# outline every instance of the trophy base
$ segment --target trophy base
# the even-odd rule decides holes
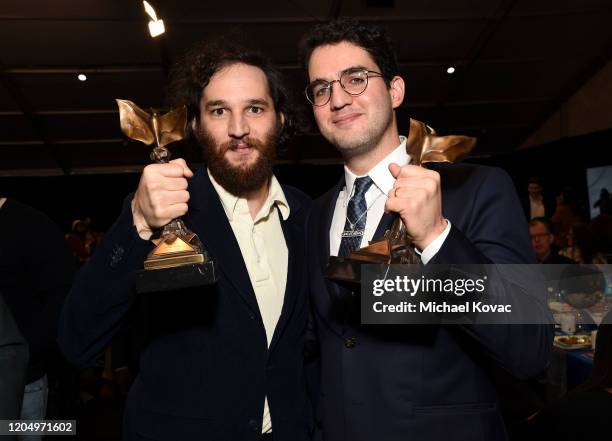
[[[174,255],[154,256],[144,261],[144,270],[155,270],[193,264],[199,264],[204,263],[205,258],[204,254],[189,252],[182,254],[175,253]]]
[[[159,267],[153,270],[147,269],[137,271],[135,284],[137,293],[161,292],[214,284],[218,279],[216,263],[212,260],[203,262],[171,267]]]
[[[361,285],[361,264],[387,264],[391,262],[387,241],[382,241],[372,242],[369,246],[356,250],[350,253],[349,257],[330,256],[329,262],[325,272],[325,277],[332,280],[352,285]]]
[[[325,271],[325,276],[326,278],[337,282],[346,283],[353,285],[359,285],[361,282],[361,265],[364,261],[359,261],[349,258],[331,256]]]

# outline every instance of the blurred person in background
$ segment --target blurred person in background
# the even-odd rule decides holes
[[[567,237],[568,246],[560,251],[559,254],[569,258],[579,263],[592,264],[607,264],[607,260],[601,251],[601,243],[598,242],[595,235],[589,226],[583,223],[578,223],[571,228]]]
[[[535,218],[548,217],[552,216],[554,209],[554,202],[545,197],[542,184],[538,177],[533,177],[528,180],[527,191],[527,197],[523,198],[521,201],[526,217],[528,221]]]
[[[612,253],[612,202],[608,190],[604,188],[601,191],[599,200],[593,206],[598,207],[600,211],[599,215],[592,219],[589,226],[595,237],[595,241],[599,244],[602,252],[606,255],[610,256]],[[610,261],[610,257],[608,257],[606,261]]]
[[[12,199],[0,198],[0,231],[3,231],[0,249],[0,289],[15,321],[29,346],[29,361],[26,375],[23,402],[20,416],[22,420],[45,420],[49,390],[47,374],[52,356],[57,353],[56,337],[60,312],[63,301],[71,286],[76,263],[65,242],[64,237],[58,226],[42,212]],[[39,440],[42,436],[24,436],[21,440]]]
[[[581,222],[581,209],[578,197],[576,191],[571,187],[565,187],[556,199],[556,208],[554,214],[549,218],[555,230],[555,243],[559,248],[563,248],[567,246],[567,237],[572,226]]]
[[[523,439],[563,441],[561,440],[594,439],[600,438],[604,433],[610,433],[610,418],[612,414],[612,312],[603,319],[597,333],[593,370],[589,379],[583,384],[535,414],[529,418]]]
[[[7,419],[17,419],[20,414],[24,390],[24,386],[28,357],[28,348],[27,343],[21,334],[13,318],[11,313],[5,303],[2,293],[0,291],[0,420]]]
[[[559,255],[553,248],[554,236],[551,223],[545,217],[539,217],[532,219],[529,223],[529,232],[533,249],[535,253],[539,263],[548,264],[565,264],[576,263],[575,261],[565,256]]]

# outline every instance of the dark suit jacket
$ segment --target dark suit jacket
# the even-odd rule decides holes
[[[293,188],[283,187],[290,209],[290,217],[281,223],[289,253],[287,283],[282,312],[269,349],[257,302],[239,247],[220,201],[205,170],[200,170],[189,182],[190,199],[188,215],[184,219],[215,258],[220,272],[218,283],[214,286],[135,297],[133,290],[133,272],[142,268],[144,258],[151,247],[150,242],[141,240],[134,229],[128,196],[122,214],[92,258],[81,271],[66,302],[61,319],[60,342],[65,355],[73,362],[82,365],[89,363],[107,345],[131,305],[145,311],[150,339],[140,358],[140,372],[129,393],[124,422],[124,438],[130,439],[181,440],[259,440],[265,395],[269,403],[275,440],[303,440],[308,438],[312,425],[311,411],[306,399],[303,372],[303,344],[307,315],[307,275],[305,271],[305,224],[310,205],[309,198]]]
[[[545,211],[545,216],[548,220],[552,217],[555,211],[556,204],[554,200],[545,196],[543,200]],[[521,203],[524,213],[525,217],[528,222],[531,220],[531,209],[529,195],[522,197],[521,199]]]
[[[310,239],[309,252],[313,305],[321,362],[321,393],[316,414],[325,441],[408,440],[406,439],[485,441],[504,439],[505,433],[495,389],[489,374],[491,369],[501,366],[517,377],[532,376],[545,368],[552,343],[552,327],[513,325],[434,326],[360,325],[350,312],[355,297],[334,283],[324,279],[323,274],[329,255],[329,232],[336,199],[342,186],[342,182],[314,203],[308,229]],[[512,183],[506,174],[499,169],[466,165],[436,166],[441,175],[443,215],[451,221],[452,228],[442,247],[430,263],[535,263],[522,211]],[[384,214],[375,237],[380,237],[394,218]]]

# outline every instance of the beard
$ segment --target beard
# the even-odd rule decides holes
[[[200,126],[195,132],[195,136],[202,149],[203,157],[212,176],[225,190],[237,197],[243,197],[252,192],[259,189],[268,182],[273,173],[273,167],[276,157],[277,143],[281,127],[276,126],[261,140],[256,138],[248,137],[231,140],[222,144],[217,144],[211,134]],[[226,157],[226,152],[240,144],[246,144],[259,153],[255,161],[250,165],[242,163],[234,166]]]

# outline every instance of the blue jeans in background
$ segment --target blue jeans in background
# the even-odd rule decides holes
[[[23,401],[20,418],[22,421],[27,420],[44,420],[46,415],[47,402],[48,396],[48,383],[47,376],[46,373],[43,377],[25,386]],[[42,435],[23,435],[18,437],[19,441],[42,441]]]

